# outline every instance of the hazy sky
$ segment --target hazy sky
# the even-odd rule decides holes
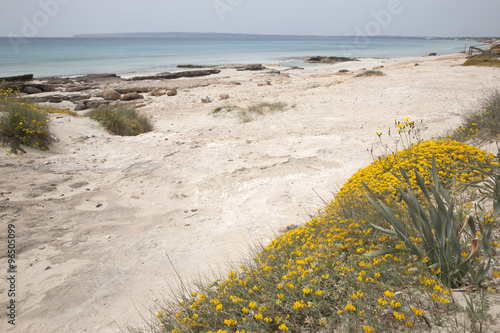
[[[0,15],[0,36],[40,37],[57,36],[71,36],[75,34],[95,33],[142,32],[218,32],[276,34],[350,35],[366,34],[371,35],[434,36],[500,36],[500,0],[307,0],[117,0],[0,0],[2,4]]]

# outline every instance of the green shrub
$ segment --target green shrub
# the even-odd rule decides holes
[[[490,92],[483,100],[479,109],[469,112],[464,118],[461,126],[456,129],[451,136],[451,139],[464,142],[468,140],[488,141],[492,141],[496,139],[500,136],[500,90],[496,89]]]
[[[0,137],[4,144],[12,146],[12,153],[26,152],[21,145],[42,149],[43,150],[48,149],[49,140],[48,129],[48,124],[49,120],[48,115],[44,107],[20,101],[10,96],[11,91],[4,91],[0,93]]]
[[[392,227],[392,229],[383,228],[375,224],[369,223],[377,230],[390,235],[398,236],[404,244],[404,248],[392,248],[374,251],[364,255],[374,257],[406,251],[422,259],[447,287],[452,288],[462,287],[465,283],[464,278],[468,277],[473,284],[479,286],[487,279],[493,254],[491,250],[492,232],[494,224],[500,211],[499,200],[495,200],[495,212],[482,211],[478,216],[469,215],[466,221],[462,221],[462,216],[456,213],[455,181],[451,191],[447,190],[439,180],[436,162],[433,157],[432,176],[431,184],[427,184],[416,170],[417,187],[413,188],[410,179],[404,170],[401,170],[402,177],[395,175],[405,186],[406,190],[399,189],[399,193],[406,206],[411,224],[406,216],[397,217],[395,213],[380,200],[375,200],[375,194],[364,184],[370,195],[366,195],[369,201]],[[491,178],[497,183],[492,182],[492,189],[500,188],[497,174]],[[487,170],[491,170],[493,165],[487,165]],[[473,248],[468,250],[471,243]],[[490,173],[479,168],[483,172]]]
[[[135,109],[131,107],[125,106],[112,107],[108,106],[102,106],[97,109],[88,112],[86,115],[93,119],[97,120],[106,130],[116,135],[127,136],[134,136],[152,131],[153,127],[149,118],[143,115],[139,115]]]
[[[338,71],[340,72],[338,73],[346,73],[350,71],[347,69],[342,69]]]

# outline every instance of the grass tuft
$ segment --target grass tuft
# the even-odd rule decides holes
[[[463,142],[470,140],[482,142],[493,141],[500,137],[500,90],[496,89],[491,91],[488,95],[483,98],[480,107],[467,113],[463,120],[462,125],[455,130],[451,136],[452,139]]]
[[[356,75],[355,77],[362,77],[379,76],[384,76],[386,75],[382,72],[378,70],[368,70]]]
[[[123,136],[134,136],[148,132],[153,131],[153,126],[149,118],[143,115],[138,114],[134,108],[127,106],[109,107],[111,106],[102,106],[97,109],[87,112],[86,115],[91,118],[96,120],[108,131],[113,134]]]

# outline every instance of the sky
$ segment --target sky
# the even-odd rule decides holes
[[[292,0],[87,0],[0,0],[2,4],[0,15],[0,37],[70,37],[76,34],[149,32],[207,32],[306,35],[396,35],[400,36],[477,37],[500,36],[500,1],[495,0]]]

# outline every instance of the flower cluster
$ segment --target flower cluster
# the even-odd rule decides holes
[[[306,329],[316,330],[322,328],[371,332],[375,331],[400,330],[400,326],[413,327],[424,322],[421,318],[426,314],[425,307],[447,307],[451,301],[450,290],[446,288],[436,276],[439,272],[431,272],[424,267],[421,259],[404,253],[399,255],[391,254],[370,258],[362,254],[391,246],[404,250],[404,245],[394,237],[375,232],[369,225],[377,218],[360,192],[364,181],[391,205],[402,205],[397,199],[396,190],[401,183],[389,171],[398,173],[400,167],[410,174],[415,168],[426,177],[430,176],[425,167],[430,167],[434,155],[439,166],[439,175],[443,181],[450,181],[456,174],[462,182],[475,176],[468,172],[456,172],[470,169],[471,165],[490,161],[490,155],[466,144],[448,140],[435,140],[421,142],[405,151],[385,157],[393,166],[390,171],[385,169],[386,162],[376,161],[351,177],[329,205],[302,227],[290,231],[277,237],[251,261],[228,275],[207,285],[198,285],[199,291],[184,297],[159,314],[164,330],[174,332],[222,331],[233,332],[278,332],[283,331],[300,332]],[[414,295],[429,295],[427,301]],[[414,237],[413,241],[417,243],[423,240]]]

